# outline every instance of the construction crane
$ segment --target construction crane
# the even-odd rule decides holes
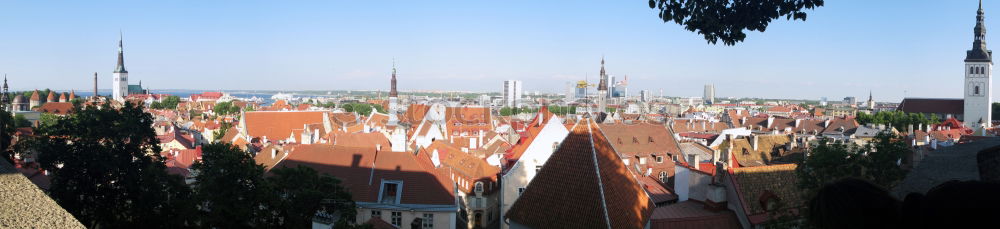
[[[582,81],[578,81],[577,84],[576,88],[583,88],[592,87],[596,86],[594,84],[590,84],[586,81],[584,80],[580,80]]]

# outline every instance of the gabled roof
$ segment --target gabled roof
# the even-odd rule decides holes
[[[440,141],[435,141],[425,149],[430,156],[434,150],[438,151],[440,158],[442,167],[450,168],[449,171],[468,180],[490,182],[495,181],[500,169],[490,165],[484,160],[462,151],[456,146]],[[470,182],[470,184],[466,186],[459,185],[459,190],[468,193],[473,191],[474,184]],[[490,190],[485,191],[490,193]]]
[[[455,206],[454,190],[450,180],[434,168],[428,157],[423,157],[407,152],[389,152],[385,146],[382,151],[378,152],[373,148],[358,148],[313,144],[297,146],[285,159],[274,166],[280,168],[284,166],[295,167],[300,165],[310,167],[322,173],[330,174],[340,179],[352,194],[354,201],[372,203],[377,202],[382,180],[397,180],[403,182],[400,204],[419,204]]]
[[[641,123],[637,124],[600,124],[600,128],[607,137],[618,152],[622,154],[631,156],[640,153],[669,153],[675,155],[679,155],[680,151],[672,134],[665,126],[661,125],[646,123]]]
[[[380,146],[384,149],[389,149],[391,146],[389,139],[383,134],[378,132],[372,132],[368,133],[351,133],[339,134],[334,137],[337,139],[330,139],[333,141],[333,145],[338,146],[350,147],[369,148],[375,148],[376,146]]]
[[[803,206],[804,202],[797,187],[798,181],[795,173],[796,165],[792,164],[766,166],[732,168],[730,171],[730,176],[736,187],[736,191],[742,206],[751,224],[756,225],[765,222],[770,219],[767,214],[767,210],[763,204],[776,199],[784,209],[795,209]]]
[[[897,108],[899,110],[909,113],[923,113],[946,114],[964,114],[964,99],[946,99],[924,98],[904,98]]]
[[[262,137],[266,136],[270,141],[274,141],[286,139],[297,129],[301,130],[306,124],[323,123],[323,111],[256,111],[254,112],[245,112],[245,118],[247,133],[251,138],[258,137]]]
[[[595,123],[588,118],[579,122],[509,210],[506,215],[511,221],[533,228],[643,228],[649,219],[654,207],[652,201],[623,163]]]
[[[547,106],[542,106],[539,111],[531,122],[525,124],[525,131],[519,133],[521,138],[513,145],[509,154],[505,155],[505,158],[512,161],[517,161],[525,152],[533,141],[551,119],[555,115],[547,110]],[[541,124],[539,124],[539,120],[541,120]]]
[[[64,102],[50,102],[43,104],[34,110],[40,112],[53,114],[60,115],[66,115],[72,112],[74,107],[72,103]]]

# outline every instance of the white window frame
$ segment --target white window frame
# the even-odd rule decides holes
[[[523,193],[526,189],[525,187],[519,187],[518,189],[517,187],[518,195],[519,196],[523,194]]]
[[[390,223],[398,228],[401,227],[402,223],[402,212],[396,211],[392,211],[391,214],[391,221]],[[398,219],[398,223],[397,221]]]
[[[433,228],[434,226],[433,224],[434,214],[428,213],[424,213],[422,219],[422,228],[427,229]]]

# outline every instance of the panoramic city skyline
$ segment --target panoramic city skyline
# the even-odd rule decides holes
[[[90,90],[93,72],[100,72],[100,89],[109,89],[120,30],[124,32],[125,56],[133,84],[139,81],[151,89],[344,90],[387,90],[393,57],[398,61],[400,90],[457,90],[499,92],[504,79],[523,80],[525,92],[565,93],[567,82],[588,79],[595,84],[601,57],[606,57],[608,73],[621,79],[628,74],[630,95],[644,89],[670,96],[695,97],[701,95],[703,84],[715,84],[718,97],[749,97],[838,100],[849,95],[864,99],[871,90],[878,101],[899,102],[904,96],[961,98],[962,58],[972,45],[975,4],[937,4],[933,2],[835,2],[811,11],[807,22],[775,20],[765,33],[750,32],[745,42],[732,46],[706,44],[700,35],[686,31],[674,23],[663,24],[645,3],[543,3],[523,2],[496,4],[455,2],[437,3],[400,3],[379,7],[361,6],[349,2],[289,4],[265,3],[231,7],[220,3],[70,3],[53,6],[37,3],[9,2],[0,5],[20,10],[0,15],[9,36],[0,37],[0,47],[9,52],[0,58],[0,73],[8,74],[13,90],[45,89]],[[990,17],[991,2],[985,2],[987,27],[997,17]],[[790,85],[784,90],[768,90],[775,85]],[[197,85],[185,83],[197,79]]]

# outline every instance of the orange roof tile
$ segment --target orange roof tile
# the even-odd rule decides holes
[[[274,141],[286,139],[297,129],[301,131],[307,124],[319,123],[323,123],[323,111],[255,111],[255,112],[245,112],[246,132],[251,138],[262,137],[267,137],[270,141]]]
[[[623,163],[595,123],[588,119],[581,121],[571,132],[507,213],[506,217],[512,221],[532,228],[643,228],[648,221],[655,207],[649,197]]]
[[[72,113],[74,107],[72,103],[66,102],[49,102],[42,105],[35,109],[35,111],[59,115],[66,115]]]
[[[484,160],[464,152],[460,148],[442,141],[435,141],[424,150],[429,154],[437,149],[443,167],[451,168],[451,172],[468,180],[476,181],[491,182],[496,181],[496,177],[499,172],[499,168],[490,165]],[[461,191],[468,193],[473,191],[474,185],[462,186],[458,186]],[[493,190],[486,190],[487,193]],[[488,187],[491,185],[483,185]]]
[[[402,191],[400,204],[426,204],[455,206],[455,198],[451,181],[435,169],[427,157],[423,157],[407,152],[376,151],[372,148],[345,147],[313,144],[297,146],[291,154],[274,167],[295,167],[299,165],[310,167],[322,173],[330,174],[342,180],[344,184],[352,194],[354,201],[361,202],[377,202],[381,180],[399,180],[403,181]]]

